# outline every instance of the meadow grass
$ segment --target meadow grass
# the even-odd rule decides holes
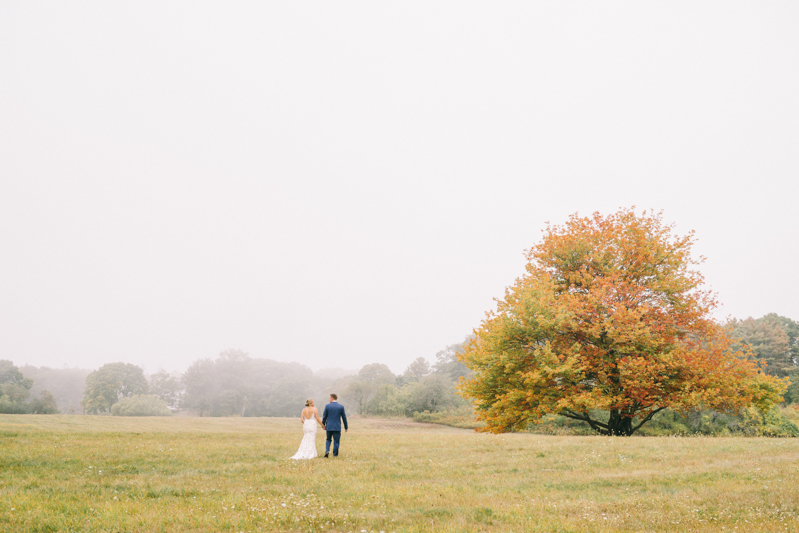
[[[299,419],[261,418],[129,418],[56,415],[0,415],[0,530],[17,532],[124,531],[283,531],[362,532],[461,531],[632,532],[693,531],[784,532],[799,531],[799,439],[672,437],[621,438],[522,434],[487,435],[454,428],[398,420],[352,419],[350,432],[343,436],[340,458],[291,461],[303,434]],[[323,433],[320,429],[316,448],[324,450]]]

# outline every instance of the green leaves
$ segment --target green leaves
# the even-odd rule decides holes
[[[106,364],[87,376],[84,397],[82,404],[86,414],[97,414],[108,413],[113,405],[122,398],[126,398],[136,394],[146,394],[148,390],[148,384],[140,367],[126,363],[119,362]]]

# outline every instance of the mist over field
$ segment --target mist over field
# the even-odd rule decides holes
[[[129,5],[4,2],[0,11],[0,357],[21,366],[95,370],[108,363],[131,363],[151,373],[183,373],[196,359],[215,358],[225,350],[240,349],[257,359],[355,371],[377,362],[399,375],[419,356],[433,362],[437,352],[469,335],[524,267],[523,251],[538,242],[546,222],[560,223],[573,213],[613,212],[622,207],[662,210],[679,234],[697,231],[696,255],[708,257],[701,270],[722,304],[717,317],[799,316],[796,280],[788,273],[798,259],[794,202],[799,186],[795,148],[799,140],[797,7],[792,4],[579,5],[484,4],[465,2],[321,5],[239,5],[139,2]]]

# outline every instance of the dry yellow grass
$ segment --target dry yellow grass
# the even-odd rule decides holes
[[[750,438],[645,438],[563,437],[525,434],[483,435],[464,430],[401,421],[365,419],[352,420],[351,431],[342,437],[342,457],[299,462],[288,460],[301,441],[301,423],[293,419],[114,418],[110,417],[0,415],[0,531],[334,531],[338,532],[481,531],[628,531],[635,532],[688,531],[799,532],[799,444],[798,440]],[[323,435],[320,430],[317,449],[323,450]]]

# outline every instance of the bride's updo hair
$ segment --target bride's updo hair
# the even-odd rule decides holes
[[[312,399],[307,399],[305,403],[305,407],[310,406],[314,403],[314,400]]]

